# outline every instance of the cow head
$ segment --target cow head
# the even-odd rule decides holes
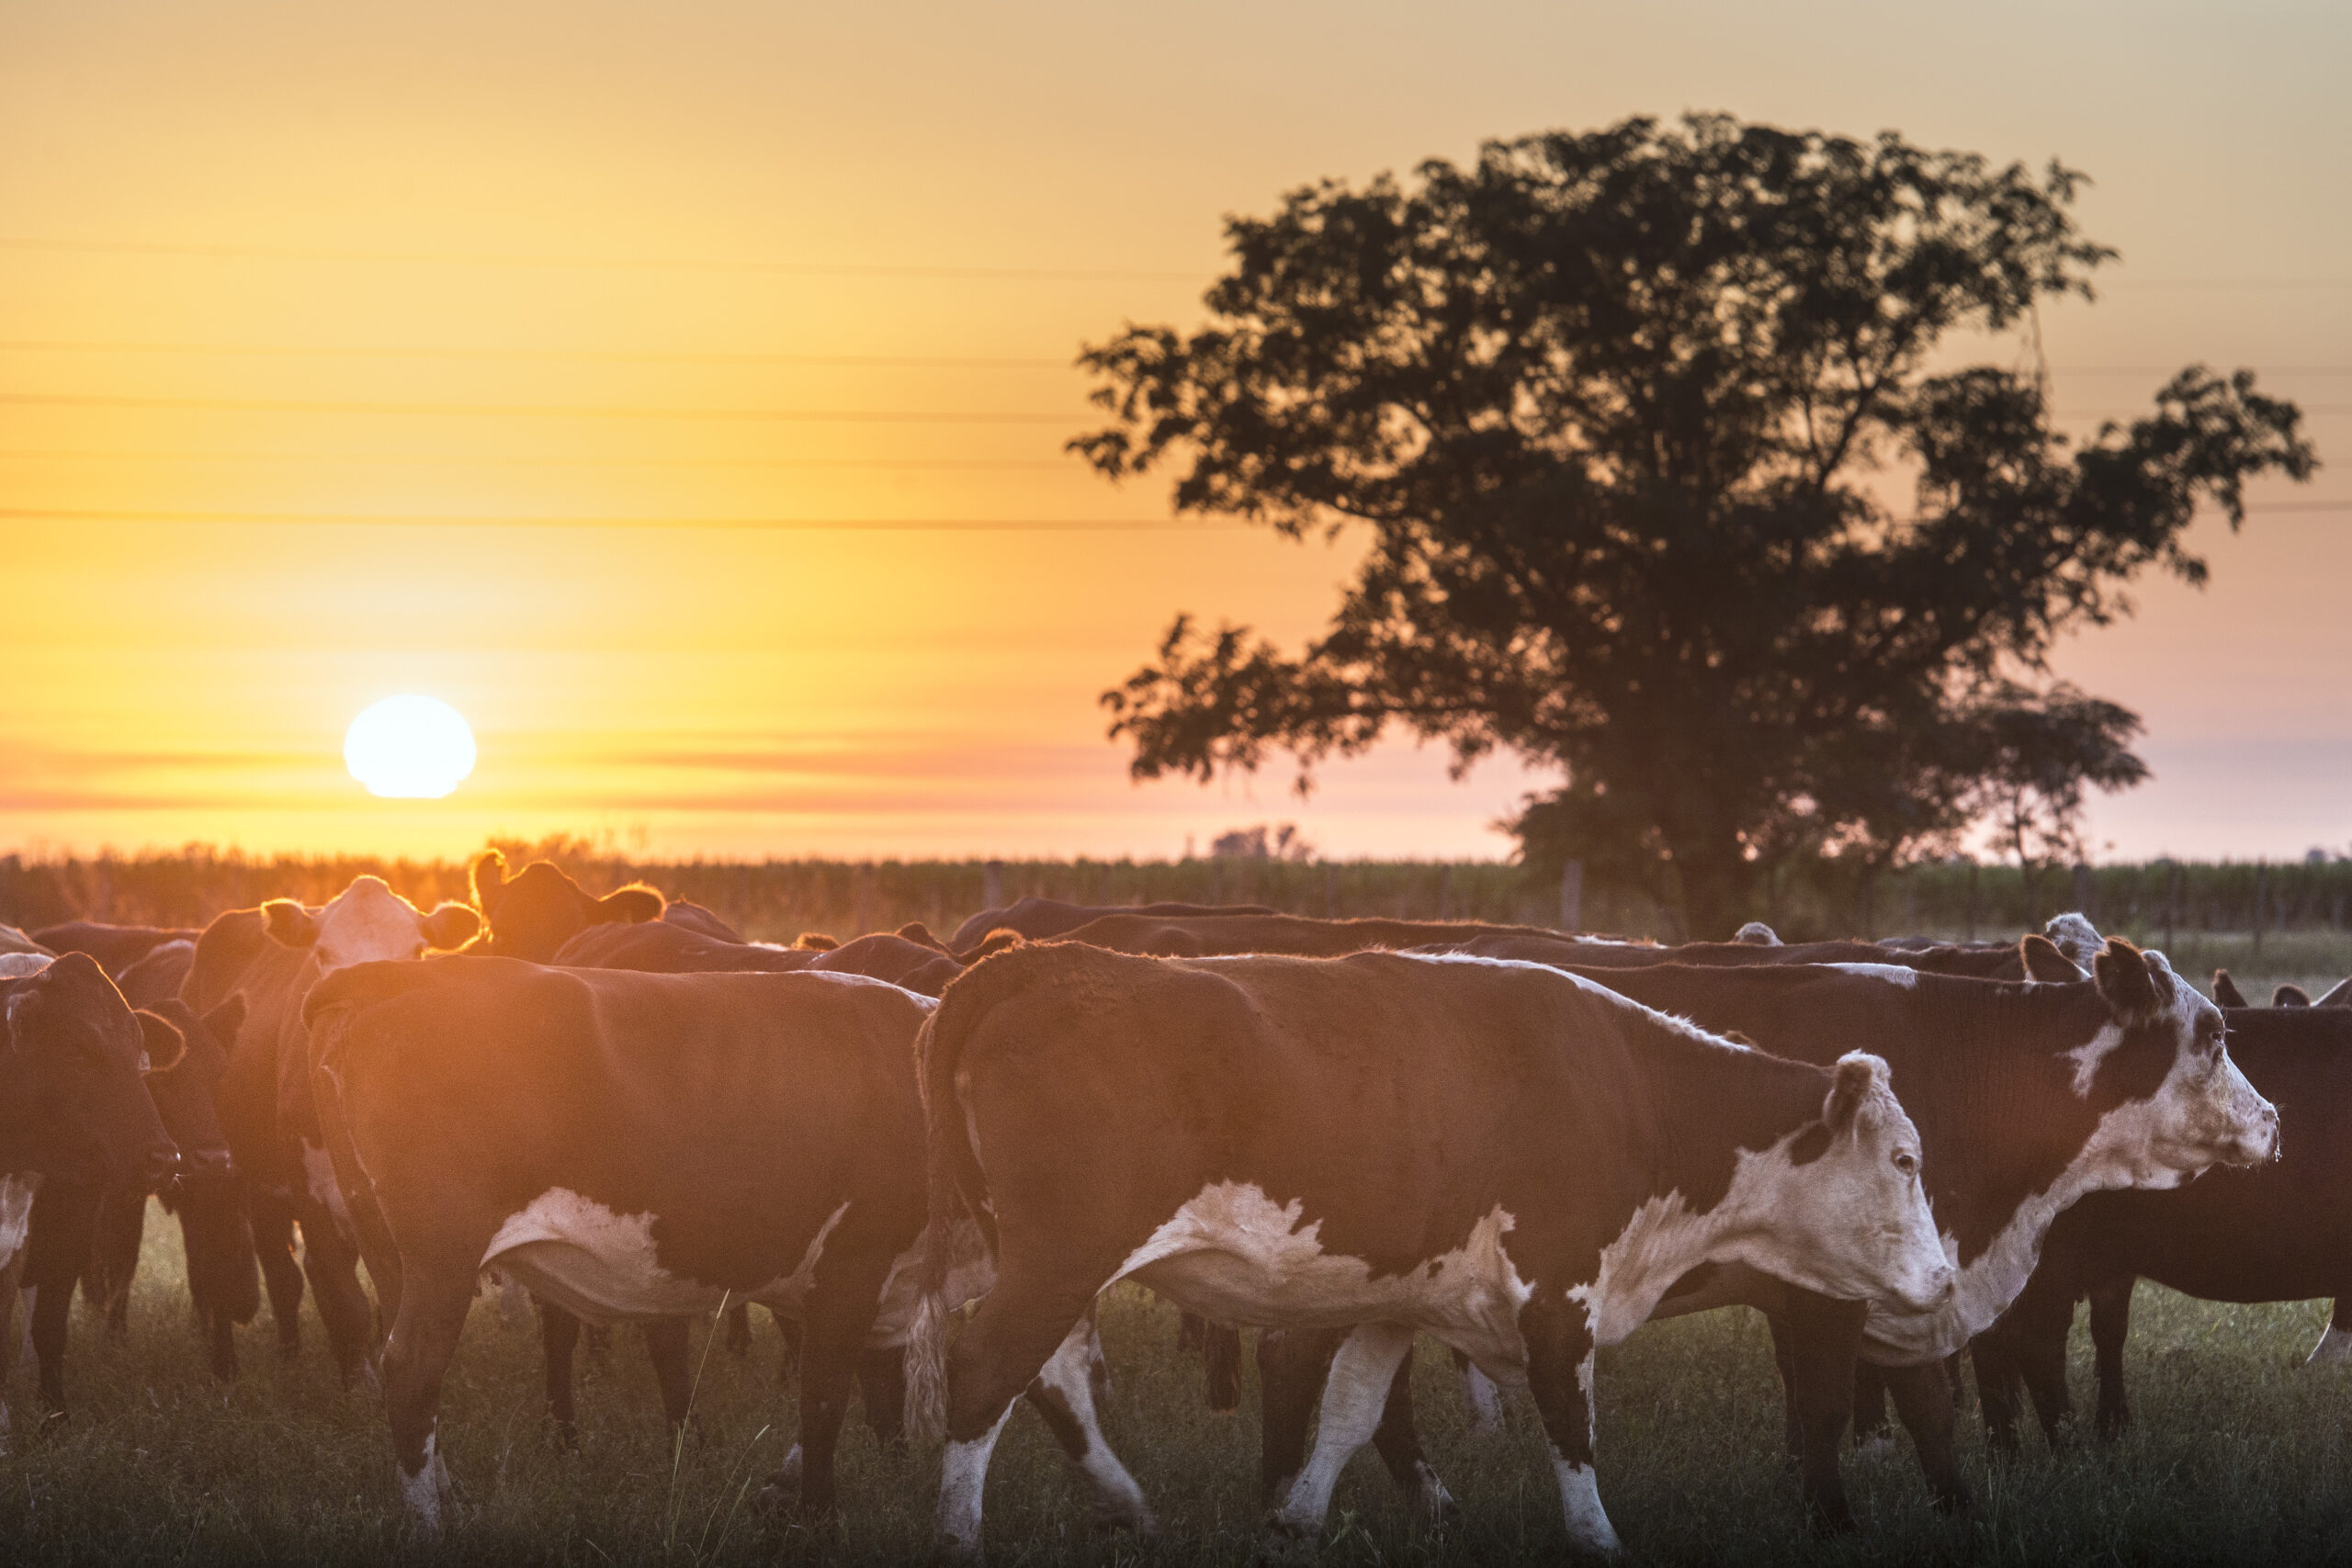
[[[2249,1165],[2275,1157],[2279,1132],[2277,1109],[2249,1084],[2227,1053],[2222,1010],[2173,972],[2164,956],[2114,937],[2093,958],[2093,980],[2110,1014],[2109,1023],[2063,1059],[2072,1066],[2072,1091],[2099,1113],[2098,1128],[2086,1152],[2098,1170],[2098,1185],[2170,1188],[2216,1164]]]
[[[2088,975],[2047,937],[2038,933],[2028,933],[2019,942],[2019,960],[2027,979],[2039,982],[2075,983],[2088,978]]]
[[[1895,1100],[1883,1059],[1860,1052],[1841,1057],[1832,1074],[1820,1121],[1786,1138],[1763,1160],[1785,1163],[1761,1170],[1768,1182],[1758,1216],[1770,1232],[1770,1246],[1748,1260],[1768,1272],[1838,1299],[1875,1301],[1905,1314],[1933,1311],[1949,1296],[1954,1280],[1920,1180],[1920,1141],[1915,1125]]]
[[[480,922],[473,909],[460,903],[444,903],[427,915],[373,875],[363,875],[314,914],[292,899],[272,899],[262,907],[268,935],[286,948],[310,948],[322,974],[361,962],[416,958],[429,949],[456,948],[474,934]]]
[[[179,1032],[155,1013],[132,1010],[94,957],[70,953],[25,976],[0,982],[0,1168],[103,1183],[153,1183],[169,1179],[177,1156],[141,1079],[150,1060],[175,1061],[185,1047]]]
[[[620,922],[637,923],[662,918],[666,903],[661,892],[639,883],[628,886],[600,898],[589,894],[562,870],[548,861],[533,862],[515,876],[506,877],[503,854],[492,849],[476,859],[471,874],[475,906],[480,910],[484,930],[469,950],[547,964],[565,942],[589,925]]]
[[[179,1031],[187,1045],[182,1056],[170,1064],[152,1060],[145,1083],[165,1130],[180,1152],[179,1177],[185,1186],[226,1181],[232,1173],[230,1154],[217,1113],[217,1089],[228,1066],[228,1049],[243,1025],[247,1003],[242,993],[200,1017],[176,998],[157,1003],[154,1011]]]

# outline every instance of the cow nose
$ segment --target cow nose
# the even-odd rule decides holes
[[[146,1183],[151,1189],[164,1186],[171,1182],[179,1170],[180,1159],[176,1147],[167,1144],[151,1149],[147,1152],[144,1171]]]

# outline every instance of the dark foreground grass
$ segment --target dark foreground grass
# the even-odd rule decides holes
[[[701,1438],[674,1450],[663,1438],[651,1378],[631,1330],[618,1332],[609,1361],[582,1360],[581,1449],[560,1453],[542,1430],[535,1329],[479,1301],[446,1393],[442,1442],[465,1505],[441,1541],[415,1540],[401,1523],[385,1427],[372,1394],[337,1389],[312,1319],[300,1360],[278,1362],[266,1321],[243,1332],[244,1379],[224,1390],[205,1374],[185,1320],[174,1224],[154,1225],[128,1342],[115,1345],[77,1312],[68,1422],[44,1436],[23,1431],[28,1374],[11,1380],[20,1424],[0,1462],[0,1561],[12,1564],[266,1563],[884,1563],[926,1559],[937,1460],[885,1455],[854,1416],[843,1450],[843,1518],[820,1531],[773,1525],[755,1506],[757,1485],[790,1445],[792,1401],[776,1388],[777,1339],[763,1314],[749,1362],[697,1341]],[[1806,1535],[1779,1446],[1780,1400],[1761,1320],[1741,1310],[1651,1326],[1600,1359],[1600,1463],[1604,1498],[1635,1562],[1773,1563],[2301,1562],[2352,1560],[2352,1375],[2299,1365],[2324,1322],[2324,1304],[2218,1307],[2142,1288],[2131,1367],[2141,1427],[2127,1441],[2051,1454],[2032,1437],[2019,1463],[1988,1469],[1973,1409],[1962,1416],[1963,1444],[1981,1499],[1968,1515],[1944,1519],[1928,1508],[1906,1449],[1848,1461],[1861,1530],[1838,1541]],[[1033,1415],[1016,1416],[999,1450],[989,1486],[989,1545],[996,1563],[1248,1564],[1258,1553],[1254,1385],[1238,1418],[1202,1410],[1197,1361],[1175,1354],[1173,1312],[1125,1289],[1108,1303],[1104,1332],[1115,1384],[1110,1431],[1160,1515],[1164,1533],[1152,1542],[1090,1532],[1086,1493]],[[1504,1438],[1468,1436],[1443,1355],[1425,1346],[1415,1372],[1429,1444],[1466,1518],[1442,1538],[1420,1529],[1367,1452],[1342,1482],[1323,1560],[1335,1564],[1554,1562],[1566,1548],[1540,1430],[1521,1403]],[[2087,1348],[2077,1332],[2076,1397],[2088,1396]]]

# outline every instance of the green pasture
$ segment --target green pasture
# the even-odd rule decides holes
[[[175,1224],[155,1216],[127,1342],[114,1343],[77,1308],[69,1379],[74,1414],[50,1433],[28,1432],[29,1370],[10,1379],[17,1426],[0,1460],[0,1562],[22,1565],[171,1563],[865,1563],[925,1560],[937,1461],[881,1453],[855,1416],[844,1444],[842,1519],[816,1530],[769,1520],[753,1503],[759,1481],[790,1446],[792,1400],[775,1383],[780,1341],[763,1313],[748,1362],[697,1337],[699,1438],[673,1449],[633,1330],[617,1331],[608,1361],[582,1360],[582,1446],[558,1451],[541,1425],[537,1331],[481,1299],[447,1389],[441,1440],[465,1503],[444,1540],[418,1540],[402,1525],[384,1424],[372,1393],[338,1389],[313,1318],[298,1361],[279,1362],[266,1319],[241,1332],[243,1380],[226,1390],[207,1376],[187,1320]],[[1600,1358],[1600,1462],[1604,1498],[1634,1562],[1772,1563],[2301,1562],[2352,1558],[2352,1371],[2301,1366],[2325,1321],[2324,1303],[2237,1308],[2193,1302],[2143,1285],[2130,1363],[2140,1428],[2112,1448],[2087,1440],[2054,1456],[2032,1435],[2018,1463],[1988,1466],[1973,1407],[1961,1417],[1964,1450],[1981,1500],[1963,1517],[1940,1517],[1928,1507],[1906,1449],[1848,1460],[1860,1531],[1827,1543],[1805,1533],[1780,1446],[1780,1398],[1762,1320],[1742,1309],[1650,1326]],[[1090,1532],[1086,1491],[1033,1415],[1018,1416],[999,1450],[989,1490],[989,1544],[996,1563],[1250,1563],[1259,1552],[1254,1384],[1238,1417],[1203,1410],[1197,1360],[1176,1353],[1173,1311],[1124,1288],[1109,1302],[1103,1328],[1115,1385],[1109,1428],[1164,1526],[1155,1541]],[[1466,1518],[1444,1537],[1422,1530],[1367,1450],[1342,1482],[1323,1560],[1335,1564],[1549,1562],[1566,1546],[1541,1433],[1523,1404],[1501,1439],[1467,1435],[1446,1357],[1424,1344],[1415,1372],[1426,1438]],[[2088,1342],[2076,1331],[2076,1397],[2089,1398]]]

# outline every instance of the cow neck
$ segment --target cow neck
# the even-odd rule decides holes
[[[1909,1359],[1945,1354],[1993,1323],[2022,1290],[2055,1216],[2098,1182],[2081,1160],[2102,1116],[2096,1105],[2074,1093],[2072,1052],[2113,1024],[2110,1010],[2091,983],[2007,984],[1960,981],[1977,995],[1976,1006],[1939,1009],[1933,987],[1920,988],[1924,1023],[1908,1036],[1894,1066],[1894,1088],[1922,1133],[1925,1184],[1946,1251],[1959,1271],[1954,1292],[1938,1313],[1897,1317],[1873,1306],[1867,1333],[1875,1346]]]
[[[1567,1293],[1586,1307],[1598,1341],[1611,1344],[1646,1319],[1675,1280],[1705,1262],[1733,1260],[1764,1220],[1743,1201],[1742,1168],[1818,1120],[1829,1089],[1822,1068],[1724,1043],[1652,1014],[1643,1021],[1638,1058],[1649,1101],[1646,1191],[1630,1192],[1631,1207],[1610,1222],[1614,1236],[1601,1248],[1595,1277]]]

